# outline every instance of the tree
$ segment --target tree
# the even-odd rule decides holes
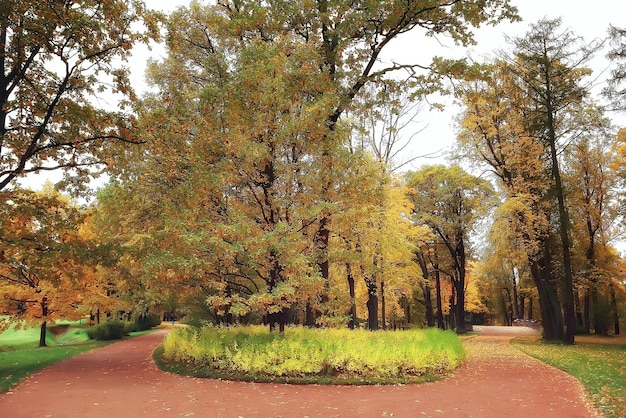
[[[394,63],[379,68],[375,65],[391,39],[420,26],[432,34],[449,33],[459,42],[471,42],[470,26],[516,16],[508,0],[494,0],[481,3],[454,1],[424,8],[417,2],[361,2],[349,6],[339,1],[320,0],[316,2],[284,2],[220,1],[206,8],[194,3],[171,14],[168,25],[168,59],[152,65],[148,74],[160,91],[145,101],[142,113],[143,138],[152,144],[140,158],[157,164],[126,168],[119,178],[128,183],[146,176],[161,191],[160,183],[176,184],[172,201],[182,201],[179,213],[168,207],[166,220],[172,235],[181,238],[173,247],[186,249],[163,259],[164,266],[174,259],[201,259],[187,264],[178,261],[172,268],[182,279],[197,276],[216,292],[209,300],[217,310],[242,313],[252,309],[265,308],[271,325],[278,314],[281,327],[291,305],[310,299],[325,299],[331,280],[329,251],[332,217],[342,205],[343,184],[352,184],[348,176],[357,174],[359,166],[349,168],[347,163],[359,161],[347,155],[345,147],[349,129],[341,120],[363,86],[369,83],[381,83],[399,70],[416,69],[414,80],[428,82],[428,91],[435,85],[425,72],[418,74],[419,65]],[[200,187],[206,194],[194,197],[189,191]],[[150,195],[150,185],[142,195]]]
[[[603,318],[600,312],[598,289],[600,283],[610,281],[611,274],[603,268],[606,261],[600,261],[612,252],[606,248],[615,237],[619,211],[617,195],[618,191],[618,177],[615,170],[617,160],[616,149],[611,143],[615,135],[599,107],[589,107],[581,109],[580,125],[585,127],[577,141],[571,144],[569,151],[565,156],[565,174],[569,192],[573,227],[574,249],[573,253],[578,273],[577,287],[583,294],[583,303],[579,304],[579,323],[589,334],[591,326],[591,316],[594,312],[595,333],[606,334],[608,330],[608,318]]]
[[[580,103],[587,93],[580,80],[591,72],[583,66],[590,58],[597,45],[579,46],[580,40],[570,30],[560,31],[561,20],[543,20],[532,26],[526,37],[515,41],[516,53],[516,65],[511,68],[535,109],[530,114],[532,122],[530,130],[538,139],[544,142],[549,153],[549,164],[557,206],[560,238],[563,266],[563,300],[566,331],[564,340],[573,345],[576,326],[573,289],[573,278],[569,232],[570,224],[559,160],[559,148],[561,143],[569,138],[570,131],[567,116],[568,111]]]
[[[574,141],[582,128],[575,118],[588,91],[582,80],[591,72],[583,66],[590,58],[596,44],[585,45],[569,30],[561,30],[559,19],[541,21],[532,26],[526,37],[512,40],[514,52],[486,69],[487,77],[480,77],[469,83],[465,96],[469,110],[462,120],[465,130],[460,137],[472,154],[487,163],[494,171],[507,193],[507,217],[518,231],[518,235],[527,246],[528,259],[539,294],[545,337],[573,343],[576,323],[573,290],[573,275],[570,238],[570,222],[563,181],[560,157],[566,144]],[[554,274],[560,275],[563,313],[554,282]],[[561,257],[561,270],[557,270],[552,257],[557,254]],[[531,216],[534,223],[528,222]]]
[[[414,205],[413,218],[417,224],[424,224],[431,228],[439,243],[445,247],[452,262],[452,271],[448,273],[452,281],[456,297],[456,309],[454,313],[457,333],[465,333],[465,302],[466,270],[469,257],[469,235],[478,220],[491,206],[491,201],[493,194],[493,188],[489,182],[466,173],[458,165],[454,165],[449,168],[442,166],[428,166],[408,175],[408,185],[411,189],[410,196]]]
[[[157,37],[157,16],[147,12],[141,2],[93,0],[63,1],[12,0],[3,2],[0,8],[0,134],[0,190],[6,188],[15,179],[28,173],[65,168],[68,180],[74,172],[74,186],[78,187],[95,169],[113,161],[110,144],[118,142],[129,143],[140,142],[133,134],[133,117],[122,109],[127,102],[122,101],[120,110],[114,111],[97,106],[98,102],[106,101],[105,91],[132,102],[135,97],[128,78],[129,68],[119,65],[120,60],[128,60],[133,43]],[[143,22],[148,32],[140,33],[135,31],[136,25]]]
[[[0,253],[1,310],[9,317],[2,320],[4,327],[14,322],[27,327],[39,322],[41,331],[39,345],[44,347],[47,323],[56,319],[77,319],[83,314],[78,307],[88,297],[96,269],[86,262],[90,254],[89,241],[83,237],[80,228],[84,213],[49,186],[42,192],[16,191],[11,193],[3,192],[0,204],[0,232],[3,238],[3,247]]]
[[[616,110],[626,110],[626,104],[623,99],[626,95],[626,88],[623,87],[626,80],[626,29],[614,26],[610,26],[609,31],[609,37],[612,48],[608,54],[608,58],[615,63],[615,67],[611,70],[611,76],[606,87],[603,92],[613,103]]]

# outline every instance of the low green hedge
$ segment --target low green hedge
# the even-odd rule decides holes
[[[90,339],[101,341],[120,339],[129,335],[133,324],[127,322],[116,320],[111,320],[87,329],[87,334]]]

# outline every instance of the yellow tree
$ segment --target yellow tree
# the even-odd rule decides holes
[[[531,27],[525,37],[512,40],[514,49],[510,56],[498,61],[487,70],[488,76],[467,89],[471,92],[464,95],[469,108],[463,122],[465,130],[461,137],[475,157],[488,163],[500,179],[510,198],[519,199],[520,205],[510,205],[520,220],[529,215],[530,207],[534,217],[543,218],[531,232],[527,226],[519,230],[524,242],[535,241],[535,248],[529,247],[529,259],[540,297],[545,337],[573,344],[576,322],[573,289],[573,273],[569,205],[566,199],[566,185],[563,180],[562,155],[567,152],[566,145],[576,140],[585,126],[575,119],[582,102],[589,93],[582,80],[591,73],[584,65],[590,59],[595,45],[585,45],[569,30],[562,30],[558,20],[541,20]],[[554,285],[555,280],[561,283],[559,292]],[[535,173],[528,170],[529,165],[534,165]],[[562,268],[556,268],[557,256]],[[550,242],[552,235],[559,241]],[[515,156],[515,147],[520,152]]]
[[[13,323],[28,326],[38,323],[41,329],[39,345],[44,347],[47,323],[59,319],[77,319],[83,314],[79,308],[89,293],[95,269],[86,262],[90,253],[90,243],[81,235],[80,226],[83,216],[82,212],[49,186],[43,192],[17,191],[9,193],[4,192],[0,204],[0,232],[3,238],[3,245],[0,251],[0,286],[2,311],[9,316],[3,319],[3,326]]]
[[[457,165],[446,167],[439,165],[425,167],[408,175],[408,185],[411,189],[409,195],[413,203],[413,219],[417,224],[428,226],[436,236],[438,243],[445,248],[452,262],[450,276],[456,297],[454,319],[457,333],[465,333],[465,293],[467,265],[470,251],[469,237],[478,220],[493,206],[493,188],[489,182],[466,173]]]
[[[310,295],[298,289],[308,288],[321,294],[329,288],[329,241],[333,216],[341,205],[339,173],[344,172],[345,142],[349,130],[341,119],[365,84],[380,83],[402,70],[415,70],[414,81],[421,81],[427,92],[439,86],[428,64],[391,64],[377,66],[383,51],[394,38],[422,26],[430,35],[449,34],[460,43],[472,42],[471,29],[483,23],[494,23],[516,15],[508,0],[490,0],[485,2],[457,1],[429,4],[399,1],[345,3],[341,1],[223,1],[204,7],[195,2],[171,15],[168,24],[168,58],[150,67],[149,76],[159,91],[143,103],[143,136],[152,146],[137,158],[156,163],[151,167],[145,164],[120,172],[140,190],[142,175],[151,181],[144,194],[154,188],[165,192],[165,184],[175,184],[172,202],[183,196],[180,213],[176,213],[174,204],[159,203],[159,209],[166,208],[168,230],[186,244],[186,265],[180,256],[175,266],[166,250],[156,265],[170,265],[184,277],[192,276],[190,265],[201,259],[201,276],[215,291],[210,300],[215,309],[242,313],[253,308],[265,308],[270,323],[283,325],[289,306]],[[203,190],[205,194],[190,194],[194,189]]]
[[[599,304],[598,283],[608,281],[612,274],[608,273],[601,267],[607,263],[598,261],[611,252],[606,249],[618,234],[619,202],[618,198],[619,178],[615,170],[618,159],[616,148],[612,143],[615,135],[599,107],[589,106],[581,109],[579,118],[585,129],[576,142],[572,143],[565,157],[566,164],[564,172],[568,186],[573,228],[574,248],[573,255],[576,266],[577,288],[582,294],[582,303],[578,304],[578,322],[589,334],[591,326],[591,317],[593,313],[595,333],[606,334],[608,330],[608,318],[599,311],[608,303]]]

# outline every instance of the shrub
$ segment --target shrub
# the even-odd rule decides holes
[[[209,368],[225,375],[257,376],[273,378],[327,377],[351,379],[397,379],[447,375],[459,365],[465,355],[457,335],[433,329],[373,333],[365,330],[309,329],[299,327],[287,329],[284,334],[270,333],[263,327],[238,327],[226,328],[204,327],[200,329],[189,328],[172,330],[164,340],[164,358],[175,362],[187,364],[203,369]]]
[[[138,317],[132,325],[131,330],[132,332],[148,330],[156,326],[160,325],[161,321],[160,316],[155,314],[146,314]]]
[[[130,327],[132,324],[117,320],[112,320],[97,325],[88,329],[86,334],[90,337],[88,338],[100,341],[120,339],[130,334]]]

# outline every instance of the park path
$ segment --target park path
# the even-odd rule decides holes
[[[464,342],[469,356],[451,379],[419,385],[371,386],[332,386],[247,383],[185,377],[162,372],[152,363],[151,352],[161,343],[166,330],[112,344],[53,365],[32,376],[15,389],[0,395],[0,417],[49,418],[66,417],[106,418],[165,417],[469,417],[493,418],[498,417],[585,418],[599,415],[587,405],[582,387],[574,378],[516,351],[507,343],[515,333],[532,332],[525,328],[484,327],[479,335]]]

